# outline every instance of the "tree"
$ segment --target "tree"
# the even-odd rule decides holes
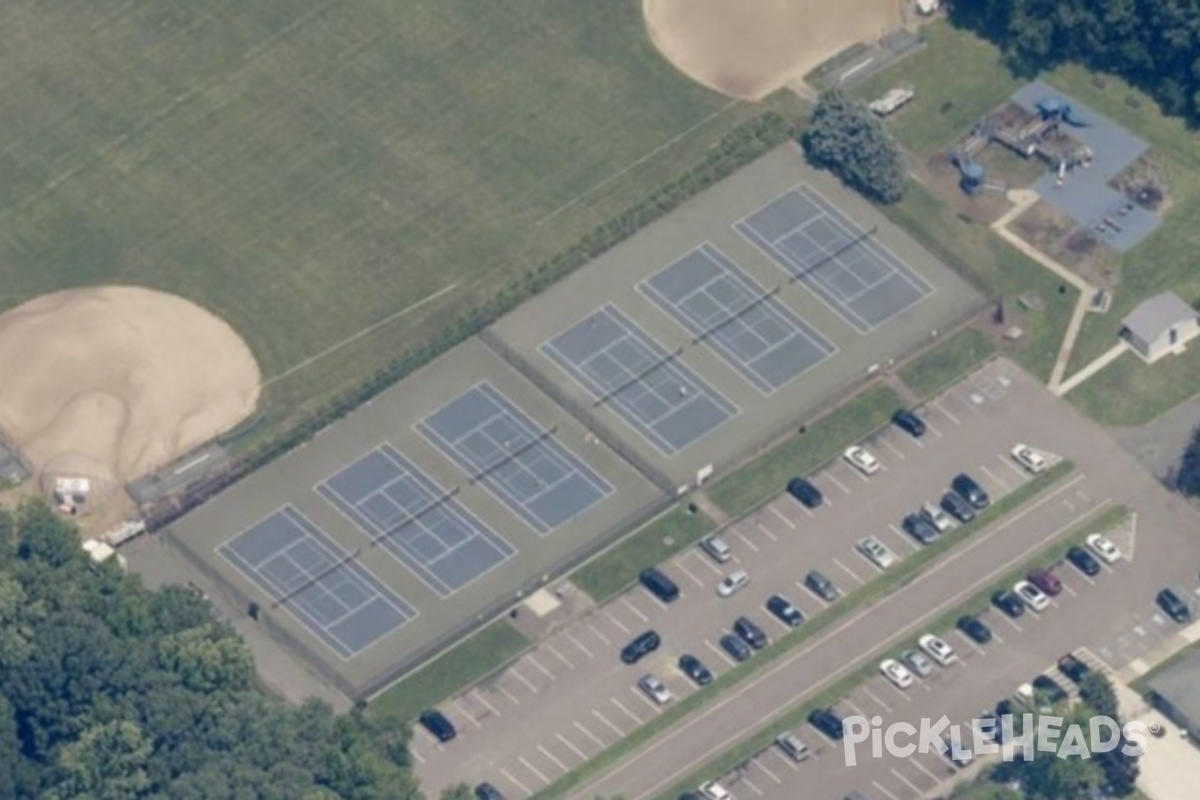
[[[1081,700],[1098,715],[1107,716],[1115,720],[1118,719],[1118,702],[1111,683],[1103,673],[1093,670],[1085,675],[1081,680],[1078,686]]]
[[[146,765],[152,750],[151,744],[137,725],[129,721],[119,721],[97,726],[85,732],[79,740],[64,747],[59,754],[59,763],[65,775],[49,796],[55,800],[131,800],[144,796],[151,785],[146,772]]]
[[[465,783],[460,783],[455,786],[445,790],[441,793],[440,800],[475,800],[471,788]]]
[[[887,131],[880,119],[863,104],[834,89],[821,94],[811,116],[809,125],[801,135],[801,143],[810,161],[816,166],[829,169],[850,187],[876,201],[889,204],[897,202],[902,198],[907,180],[903,157],[899,147]]]
[[[1176,485],[1179,491],[1188,496],[1200,496],[1200,425],[1193,430],[1190,439],[1183,452],[1176,477]]]
[[[1122,751],[1126,744],[1126,740],[1122,736],[1116,748],[1110,751],[1096,754],[1095,759],[1103,771],[1107,788],[1110,794],[1117,797],[1122,797],[1133,793],[1136,787],[1136,782],[1140,773],[1140,763],[1137,756],[1126,755]]]

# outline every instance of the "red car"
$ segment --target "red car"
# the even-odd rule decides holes
[[[1049,596],[1056,596],[1061,593],[1063,587],[1060,579],[1048,570],[1038,569],[1033,569],[1027,574],[1027,579]]]

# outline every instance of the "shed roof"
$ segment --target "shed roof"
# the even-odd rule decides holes
[[[1163,697],[1189,720],[1191,724],[1200,724],[1200,651],[1194,651],[1176,663],[1168,667],[1149,681],[1150,688]]]
[[[1156,340],[1176,324],[1197,317],[1197,312],[1173,292],[1166,292],[1141,302],[1123,321],[1123,326],[1132,334],[1144,341],[1148,342]]]

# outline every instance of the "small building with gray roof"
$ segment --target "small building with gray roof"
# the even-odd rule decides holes
[[[1151,691],[1149,698],[1153,705],[1185,730],[1189,731],[1193,736],[1200,734],[1200,650],[1193,648],[1189,654],[1151,678],[1148,684]]]
[[[1185,344],[1200,333],[1197,311],[1173,292],[1166,292],[1141,302],[1122,322],[1121,336],[1136,353],[1150,364],[1168,353],[1182,353]]]

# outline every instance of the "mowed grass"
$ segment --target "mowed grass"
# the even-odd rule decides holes
[[[1200,347],[1194,342],[1182,356],[1167,356],[1150,366],[1129,351],[1070,391],[1065,398],[1081,411],[1101,424],[1120,427],[1145,424],[1182,403],[1200,391]]]
[[[964,376],[981,363],[995,353],[995,346],[987,336],[975,328],[965,328],[906,366],[900,372],[901,381],[921,397],[925,399],[936,394]]]
[[[6,78],[0,89],[0,174],[6,197],[0,213],[0,311],[57,288],[116,283],[137,284],[178,293],[218,313],[247,340],[270,378],[450,284],[454,292],[270,388],[274,406],[297,407],[333,395],[424,340],[470,304],[485,298],[690,165],[736,123],[762,109],[731,103],[679,76],[650,46],[636,0],[584,4],[573,0],[449,0],[405,4],[389,0],[130,3],[119,0],[64,4],[11,0],[0,14]]]
[[[529,646],[530,640],[502,618],[487,625],[478,632],[384,691],[369,703],[370,714],[378,718],[406,722],[413,720],[424,710],[433,707],[501,667]]]
[[[728,514],[735,517],[756,507],[782,490],[790,478],[810,473],[837,456],[846,447],[864,438],[885,424],[900,403],[900,399],[891,388],[877,383],[845,402],[829,413],[806,426],[803,433],[798,433],[712,485],[706,492],[709,498]]]
[[[694,543],[715,528],[715,523],[699,510],[692,514],[685,506],[677,505],[575,571],[571,577],[573,583],[598,603],[603,602],[634,582],[642,569],[659,564]]]

